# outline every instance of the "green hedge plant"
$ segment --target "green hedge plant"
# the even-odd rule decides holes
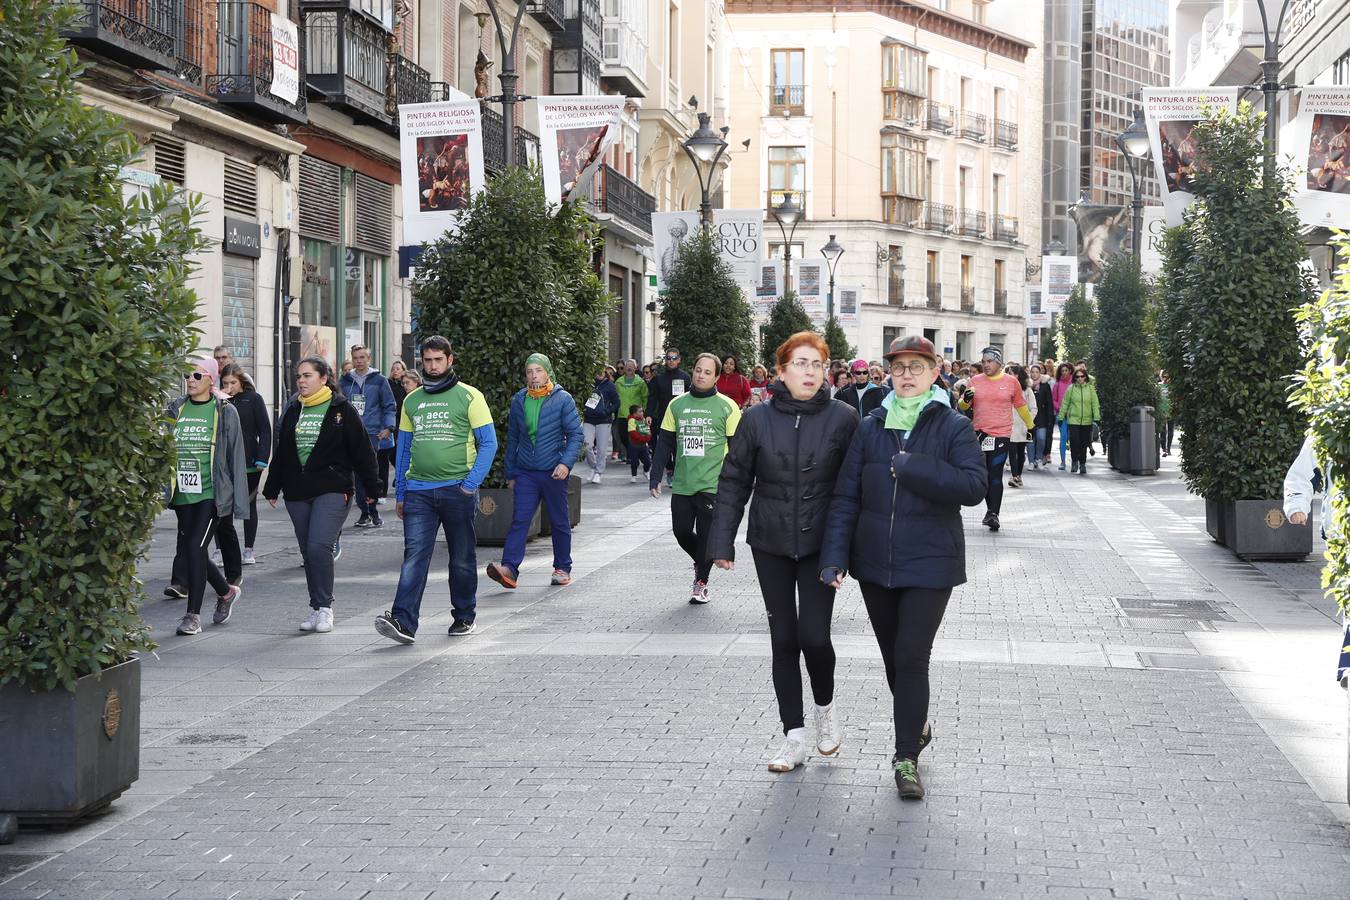
[[[830,350],[830,357],[834,360],[847,360],[853,358],[855,354],[855,348],[849,343],[847,335],[837,317],[831,315],[827,320],[824,328],[823,337]],[[883,347],[883,352],[889,349]]]
[[[0,535],[0,684],[14,682],[36,689],[73,688],[76,680],[154,647],[138,610],[145,593],[135,574],[172,473],[172,439],[162,420],[165,399],[182,388],[186,354],[196,342],[196,296],[187,286],[194,254],[205,246],[193,223],[196,204],[175,202],[168,187],[125,201],[120,171],[137,157],[135,144],[114,116],[82,105],[76,85],[83,68],[58,34],[73,7],[20,0],[0,0],[0,209],[4,209],[4,242],[0,249]]]
[[[1130,254],[1118,254],[1108,262],[1096,291],[1097,319],[1093,337],[1092,361],[1096,387],[1100,401],[1102,430],[1107,440],[1117,436],[1128,436],[1131,409],[1136,406],[1157,406],[1158,393],[1146,331],[1148,289],[1140,273],[1138,262]]]
[[[669,279],[667,292],[661,303],[660,318],[668,346],[679,348],[686,361],[692,361],[700,352],[711,352],[724,360],[729,354],[746,361],[754,358],[754,331],[752,311],[728,264],[720,257],[709,234],[699,228],[685,243]]]
[[[778,300],[761,332],[761,358],[764,365],[771,370],[776,364],[776,351],[781,344],[794,334],[803,331],[814,331],[813,323],[795,292],[789,291]]]
[[[1057,319],[1056,346],[1059,360],[1074,363],[1091,360],[1093,337],[1097,319],[1097,312],[1083,285],[1079,283],[1072,291]]]

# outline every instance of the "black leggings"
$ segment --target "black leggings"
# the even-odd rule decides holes
[[[928,716],[930,695],[929,682],[929,665],[933,643],[951,595],[951,589],[907,588],[888,588],[868,582],[859,582],[871,623],[884,661],[888,684],[893,694],[897,755],[917,760],[921,733]]]
[[[214,498],[187,505],[173,507],[177,517],[177,553],[184,565],[188,595],[188,613],[200,614],[206,586],[208,581],[219,597],[224,595],[231,589],[225,577],[209,559],[207,551],[217,524],[216,506]]]
[[[1091,442],[1092,430],[1092,425],[1079,425],[1069,424],[1069,431],[1071,458],[1073,462],[1085,464]]]
[[[1028,444],[1024,442],[1012,442],[1009,446],[1009,459],[1010,473],[1012,477],[1020,477],[1023,473],[1026,461]]]
[[[242,559],[237,533],[234,528],[232,517],[219,520],[216,537],[216,546],[221,551],[222,561],[226,579],[232,583],[237,583],[242,576]],[[262,472],[247,473],[247,480],[249,491],[249,515],[244,524],[244,547],[251,549],[255,546],[257,527],[257,489],[261,479]]]
[[[712,523],[716,507],[716,495],[706,492],[693,495],[672,494],[671,501],[672,525],[674,535],[680,546],[693,560],[696,572],[695,580],[707,583],[713,562],[707,557],[707,539]]]
[[[1004,490],[1002,478],[1004,466],[1008,459],[1010,442],[1008,437],[994,437],[994,449],[984,452],[988,478],[987,482],[986,505],[988,512],[998,515],[1000,511]],[[982,443],[990,437],[980,432],[976,432]]]
[[[797,560],[751,548],[769,621],[772,650],[772,676],[784,732],[805,726],[799,658],[804,657],[815,704],[824,707],[833,701],[835,657],[829,633],[836,590],[820,582],[819,554]]]

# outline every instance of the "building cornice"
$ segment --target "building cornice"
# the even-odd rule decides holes
[[[116,115],[126,122],[133,132],[145,136],[170,131],[179,117],[173,112],[165,111],[147,103],[94,87],[84,82],[78,82],[78,88],[83,102],[90,106],[102,109]]]
[[[726,0],[726,14],[872,13],[1022,63],[1035,44],[935,7],[907,0]]]
[[[304,145],[277,133],[249,123],[223,112],[182,96],[166,95],[159,98],[156,105],[174,114],[176,118],[231,137],[244,143],[270,151],[283,154],[300,154],[304,152]]]

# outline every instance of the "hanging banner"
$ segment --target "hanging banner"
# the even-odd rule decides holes
[[[1100,280],[1107,264],[1111,259],[1125,250],[1128,240],[1131,212],[1130,207],[1092,204],[1077,206],[1073,212],[1079,234],[1078,272],[1082,281],[1095,283]]]
[[[583,191],[610,148],[620,137],[622,115],[627,98],[617,95],[600,96],[545,96],[537,98],[540,125],[541,159],[546,196],[551,203],[560,203],[575,191]]]
[[[1301,224],[1338,230],[1350,227],[1350,87],[1308,87],[1301,91],[1299,113],[1292,128],[1295,165],[1304,170],[1295,199]]]
[[[471,196],[482,190],[485,185],[480,107],[476,100],[399,105],[401,181],[403,196],[403,246],[415,246],[434,241],[457,228],[460,210],[468,206]]]
[[[1164,89],[1147,89],[1142,92],[1142,100],[1156,174],[1162,189],[1164,205],[1169,225],[1181,224],[1183,211],[1194,201],[1194,178],[1197,162],[1197,151],[1192,132],[1205,117],[1207,110],[1236,110],[1240,88],[1213,88],[1198,90]]]
[[[1060,312],[1078,281],[1078,258],[1071,256],[1042,256],[1042,302],[1048,312]]]
[[[1140,257],[1141,271],[1144,275],[1157,277],[1161,272],[1163,265],[1163,242],[1168,227],[1164,209],[1156,206],[1147,206],[1143,209],[1142,228],[1142,244]]]
[[[782,294],[783,281],[782,276],[783,267],[781,260],[769,260],[759,264],[760,274],[756,282],[755,297],[755,306],[757,312],[766,312],[771,310]]]
[[[1026,291],[1028,312],[1026,318],[1026,328],[1048,328],[1051,324],[1051,314],[1043,305],[1043,292],[1041,286],[1027,286]]]
[[[793,276],[792,281],[794,290],[803,306],[812,318],[823,317],[825,308],[826,270],[824,263],[808,260],[793,260],[792,267]]]
[[[858,321],[858,313],[863,294],[863,287],[854,285],[836,286],[836,312],[841,325],[846,327],[856,325]]]
[[[760,209],[714,209],[712,213],[712,234],[715,247],[721,258],[729,264],[737,281],[755,283],[759,267],[764,260],[764,244],[762,232],[764,211]]]
[[[666,293],[671,276],[687,241],[694,236],[700,226],[699,213],[691,211],[652,213],[652,229],[657,265],[657,290],[660,295]]]
[[[273,77],[268,89],[269,93],[294,106],[298,100],[300,78],[299,73],[298,30],[297,24],[282,16],[271,12],[272,64]]]

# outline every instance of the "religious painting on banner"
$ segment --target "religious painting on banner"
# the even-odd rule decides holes
[[[690,211],[652,213],[652,229],[657,266],[657,292],[664,295],[668,289],[669,282],[687,241],[694,236],[700,225],[698,212]]]
[[[480,106],[475,100],[399,105],[401,178],[403,198],[403,246],[415,246],[434,241],[457,228],[460,212],[469,205],[471,196],[485,187]]]
[[[1144,112],[1156,174],[1163,191],[1163,202],[1169,224],[1180,225],[1182,214],[1194,199],[1194,175],[1200,162],[1193,132],[1209,111],[1236,111],[1240,88],[1211,88],[1196,90],[1172,89],[1147,89],[1142,92]]]
[[[621,134],[621,119],[626,99],[618,95],[600,96],[545,96],[537,98],[540,124],[541,158],[546,198],[557,205],[575,192],[583,191],[604,160],[605,155]]]
[[[1091,204],[1076,206],[1074,214],[1079,233],[1079,256],[1078,267],[1081,281],[1095,283],[1100,280],[1107,264],[1112,258],[1125,250],[1131,221],[1129,207]]]
[[[1078,258],[1074,256],[1053,255],[1042,257],[1042,300],[1048,312],[1061,312],[1069,296],[1078,282]]]
[[[1350,226],[1350,87],[1308,87],[1301,90],[1298,116],[1291,127],[1296,167],[1301,170],[1295,200],[1301,223],[1308,226],[1343,230]]]
[[[764,261],[764,245],[762,231],[764,212],[759,209],[714,209],[712,213],[712,235],[715,248],[721,258],[731,266],[734,277],[739,283],[757,283],[759,266]]]

